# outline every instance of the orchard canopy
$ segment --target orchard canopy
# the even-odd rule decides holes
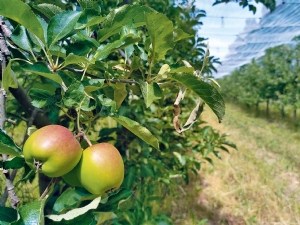
[[[189,182],[191,174],[198,174],[203,163],[213,163],[216,158],[221,158],[223,152],[228,152],[237,147],[225,136],[201,119],[201,114],[205,109],[220,123],[225,115],[225,104],[221,90],[227,90],[225,97],[238,90],[243,99],[258,98],[254,93],[248,94],[248,88],[235,89],[230,86],[233,82],[220,81],[226,88],[221,87],[212,75],[221,61],[209,53],[205,40],[198,31],[206,14],[196,6],[196,1],[141,0],[135,1],[69,0],[0,0],[0,51],[1,70],[0,117],[0,164],[2,173],[0,187],[0,224],[18,225],[43,224],[57,225],[72,224],[174,224],[173,217],[166,211],[162,210],[161,200],[173,194],[174,187]],[[26,141],[33,137],[34,131],[51,124],[68,129],[78,151],[77,141],[82,150],[80,159],[76,159],[72,168],[64,168],[53,176],[43,172],[42,167],[45,163],[36,156],[29,164],[25,153]],[[267,74],[272,72],[270,66],[275,58],[281,57],[283,64],[277,64],[281,71],[297,70],[298,62],[281,55],[275,49],[258,62],[254,61],[247,68],[235,71],[241,86],[246,82],[239,73],[251,73],[259,69]],[[286,91],[297,87],[290,73],[280,76],[286,83],[272,81],[275,88],[281,88],[270,95],[267,89],[259,93],[264,97],[285,99],[290,104],[297,92],[285,96]],[[107,157],[104,163],[105,167],[96,172],[90,160],[84,158],[94,147],[100,145],[113,149],[118,157]],[[70,141],[58,141],[59,150],[51,148],[56,154],[70,148]],[[237,3],[248,10],[256,12],[253,1],[244,0]],[[101,186],[116,177],[114,163],[119,165],[117,184]],[[275,0],[256,0],[275,11]],[[36,142],[55,136],[50,146],[57,142],[55,130]],[[57,169],[61,154],[53,163],[50,169]],[[63,177],[72,174],[70,183]],[[230,2],[227,0],[219,0],[215,4]],[[93,191],[96,185],[101,187],[101,191]],[[99,173],[111,166],[107,173]]]

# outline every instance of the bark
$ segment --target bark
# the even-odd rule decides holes
[[[269,109],[270,105],[270,101],[271,100],[267,99],[266,106],[266,117],[269,118],[270,116],[270,107]]]
[[[19,103],[27,115],[32,121],[32,124],[39,128],[50,124],[50,120],[42,111],[35,107],[31,104],[31,100],[27,94],[22,87],[18,84],[18,88],[9,88],[10,92]],[[0,45],[2,56],[0,60],[2,59],[1,68],[2,73],[1,74],[1,80],[2,76],[7,61],[8,62],[10,55],[11,55],[9,50],[7,47],[5,39],[10,37],[12,33],[9,28],[5,24],[5,23],[2,19],[0,16]],[[4,173],[4,174],[7,179],[7,183],[6,188],[9,197],[11,198],[13,205],[17,205],[18,199],[13,196],[14,189],[12,183],[14,176],[10,176],[10,172]],[[50,180],[49,178],[41,174],[39,177],[39,185],[40,193],[43,193],[48,184]],[[4,193],[0,200],[5,201],[5,197],[7,194]]]
[[[285,110],[284,105],[282,105],[280,110],[281,118],[285,118]]]
[[[10,170],[2,169],[3,174],[5,178],[5,188],[4,192],[1,197],[1,204],[4,206],[8,197],[10,198],[11,207],[16,209],[19,202],[19,199],[15,192],[15,188],[13,184],[14,177],[15,171],[11,173],[10,174]],[[3,74],[10,54],[5,41],[5,35],[10,34],[8,30],[3,22],[0,17],[0,48],[1,74],[1,78]],[[6,119],[5,105],[6,97],[6,92],[1,86],[0,93],[0,130],[4,130],[5,123]],[[8,156],[6,154],[2,154],[2,161],[8,160]]]

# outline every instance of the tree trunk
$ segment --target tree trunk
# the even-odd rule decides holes
[[[258,116],[259,116],[259,102],[257,101],[255,105],[255,115]]]
[[[294,106],[293,113],[293,118],[295,122],[297,119],[297,108],[298,107]]]
[[[266,105],[266,117],[269,118],[270,116],[270,109],[269,108],[270,104],[270,100],[268,99],[267,98]]]
[[[285,118],[285,110],[284,105],[281,105],[280,114],[281,114],[281,118]]]

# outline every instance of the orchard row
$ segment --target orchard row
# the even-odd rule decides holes
[[[224,96],[236,102],[249,106],[258,108],[260,103],[264,103],[266,106],[266,112],[267,116],[270,116],[270,106],[271,104],[279,108],[282,117],[286,117],[286,109],[288,108],[292,111],[292,115],[295,120],[297,117],[297,110],[300,106],[300,79],[299,75],[300,71],[300,44],[289,45],[283,45],[268,49],[263,57],[257,60],[252,60],[252,62],[236,70],[231,74],[225,77],[220,80]]]

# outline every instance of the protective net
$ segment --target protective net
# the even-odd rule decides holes
[[[293,43],[294,38],[300,35],[300,0],[287,0],[276,6],[275,10],[264,15],[256,28],[240,35],[239,34],[234,43],[230,48],[230,53],[226,57],[221,66],[217,67],[218,71],[215,75],[217,77],[221,77],[229,74],[235,69],[250,62],[254,58],[258,58],[264,55],[266,49],[283,44]]]

